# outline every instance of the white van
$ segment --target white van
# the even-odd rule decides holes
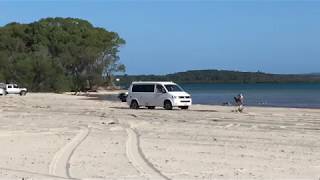
[[[191,96],[187,93],[178,85],[172,82],[133,82],[130,86],[128,90],[127,102],[131,109],[137,109],[141,106],[145,106],[149,109],[153,109],[158,106],[159,107],[163,107],[168,110],[170,110],[174,107],[178,107],[182,109],[187,109],[191,106],[192,102]]]

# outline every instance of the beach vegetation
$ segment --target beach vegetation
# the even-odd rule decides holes
[[[103,84],[111,84],[113,73],[120,71],[125,72],[125,66],[119,62],[119,48],[126,43],[116,32],[109,31],[103,28],[95,27],[89,22],[85,20],[74,18],[46,18],[35,22],[27,24],[22,24],[14,22],[6,25],[0,28],[0,81],[8,83],[15,82],[27,87],[32,91],[45,91],[49,92],[53,91],[57,92],[70,91],[84,91]]]

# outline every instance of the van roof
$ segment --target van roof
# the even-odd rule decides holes
[[[132,84],[176,84],[176,83],[169,81],[136,81],[132,82]]]

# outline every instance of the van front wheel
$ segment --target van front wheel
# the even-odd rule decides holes
[[[167,110],[172,110],[173,109],[172,104],[169,100],[166,100],[164,103],[164,108]]]
[[[139,106],[136,100],[133,100],[132,102],[131,100],[130,109],[138,109],[139,107]]]

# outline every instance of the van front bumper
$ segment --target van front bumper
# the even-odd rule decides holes
[[[174,99],[173,102],[173,106],[177,106],[175,107],[182,106],[191,106],[192,104],[192,99]]]

